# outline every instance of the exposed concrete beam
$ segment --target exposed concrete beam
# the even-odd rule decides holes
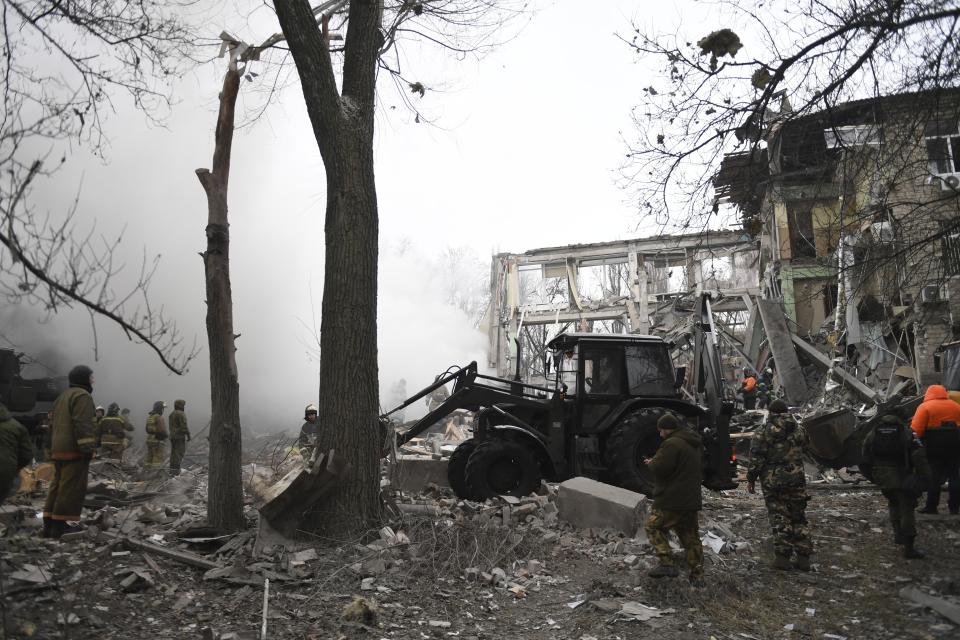
[[[582,320],[592,321],[603,320],[621,320],[629,314],[625,304],[615,306],[609,306],[599,310],[571,311],[548,311],[527,311],[524,315],[524,325],[538,325],[571,322]]]
[[[668,254],[681,260],[686,250],[716,250],[725,253],[741,245],[748,246],[753,245],[754,241],[741,231],[722,230],[702,233],[671,236],[664,236],[612,242],[570,245],[565,247],[553,247],[536,249],[519,254],[500,254],[516,259],[518,265],[535,264],[550,262],[563,262],[569,259],[583,260],[581,259],[600,260],[607,258],[620,261],[627,256],[631,248],[641,255]]]
[[[834,365],[830,358],[798,336],[792,333],[792,342],[817,365],[824,371],[830,371],[834,380],[848,387],[859,397],[863,400],[874,404],[879,403],[882,399],[880,394],[840,367]]]
[[[791,404],[799,404],[807,400],[809,391],[793,345],[791,338],[796,338],[789,329],[779,301],[759,299],[757,304],[770,347],[775,359],[777,372],[781,383]]]

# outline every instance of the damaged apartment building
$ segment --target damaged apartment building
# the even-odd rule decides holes
[[[946,89],[848,102],[808,115],[794,116],[785,99],[779,113],[769,113],[764,148],[726,156],[715,180],[717,199],[738,207],[746,230],[759,241],[761,288],[767,298],[780,300],[795,332],[845,356],[845,368],[870,387],[888,395],[898,385],[911,380],[919,386],[941,381],[936,358],[939,347],[957,338],[960,305],[960,91]]]
[[[960,91],[947,90],[851,102],[801,117],[790,112],[785,100],[780,112],[769,114],[763,142],[753,151],[726,155],[714,182],[718,202],[736,207],[744,223],[742,230],[726,230],[539,249],[495,256],[492,263],[488,363],[501,377],[519,372],[524,379],[544,378],[550,365],[544,359],[546,341],[561,331],[631,332],[663,335],[675,345],[674,356],[680,365],[693,345],[690,329],[698,296],[710,295],[711,322],[723,354],[724,377],[733,383],[742,368],[757,369],[774,363],[784,395],[795,404],[813,401],[823,395],[822,375],[827,374],[859,400],[872,403],[940,380],[937,350],[957,337],[960,320]]]

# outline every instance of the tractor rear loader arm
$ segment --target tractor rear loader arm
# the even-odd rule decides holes
[[[553,390],[543,387],[519,383],[515,381],[479,374],[475,360],[467,366],[441,376],[438,380],[405,401],[399,406],[380,416],[381,420],[425,397],[441,386],[454,381],[453,393],[439,405],[415,422],[413,426],[405,432],[397,434],[397,445],[402,445],[421,434],[442,419],[459,409],[475,411],[482,407],[495,407],[499,404],[517,405],[544,408],[550,400],[525,391],[529,388],[541,393],[552,394]],[[491,384],[486,381],[509,386],[508,390]]]

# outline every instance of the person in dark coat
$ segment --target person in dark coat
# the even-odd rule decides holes
[[[903,556],[908,559],[922,559],[926,555],[914,546],[916,537],[915,510],[925,481],[929,481],[931,470],[927,460],[925,449],[909,426],[897,414],[886,414],[864,439],[860,469],[868,479],[879,487],[888,504],[889,516],[894,534],[894,544],[903,546]],[[914,474],[920,481],[907,481]]]
[[[191,437],[185,413],[185,400],[181,399],[177,399],[174,403],[174,410],[169,417],[169,431],[171,447],[170,460],[170,475],[173,476],[179,475],[181,471],[181,465],[186,449],[186,442],[190,441]]]
[[[6,407],[0,402],[0,505],[4,502],[11,490],[20,470],[31,463],[34,454],[29,432],[23,425],[13,418]]]
[[[667,535],[672,529],[685,551],[685,558],[691,582],[699,581],[703,575],[703,556],[699,530],[698,514],[702,506],[701,483],[702,440],[698,434],[684,427],[674,415],[667,413],[659,418],[657,425],[662,441],[654,457],[645,463],[654,477],[653,505],[650,510],[645,527],[648,537],[659,558],[659,565],[648,572],[651,577],[676,577],[679,572],[674,563]]]
[[[95,406],[91,394],[94,381],[93,371],[88,366],[78,365],[71,370],[68,376],[70,387],[58,396],[54,404],[53,413],[51,458],[54,462],[54,475],[43,510],[43,537],[58,538],[66,531],[67,522],[79,521],[86,492],[89,465],[97,445],[97,427],[95,421]]]

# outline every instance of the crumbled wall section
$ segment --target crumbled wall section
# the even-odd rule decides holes
[[[934,369],[934,356],[939,346],[951,341],[952,333],[948,308],[945,302],[930,304],[916,304],[917,319],[914,324],[915,350],[916,367],[921,385],[939,384],[942,380],[941,374]]]
[[[948,305],[951,323],[954,331],[953,338],[960,339],[960,309],[960,275],[954,275],[948,279],[947,286]]]

